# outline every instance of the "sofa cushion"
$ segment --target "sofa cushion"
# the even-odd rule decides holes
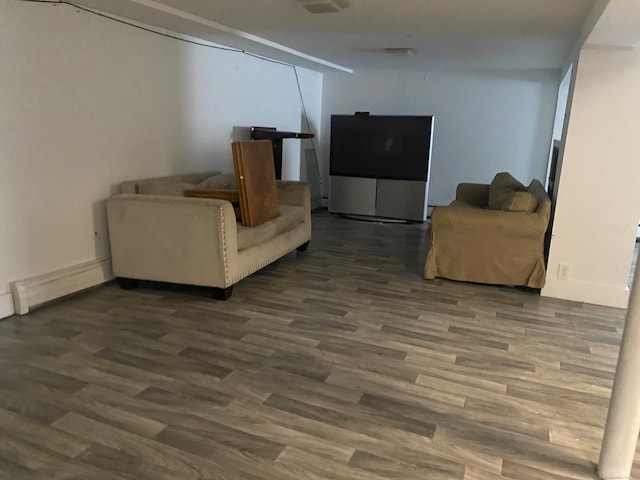
[[[276,225],[272,222],[266,222],[254,227],[244,227],[239,221],[237,224],[237,243],[238,251],[244,250],[253,246],[264,242],[272,238],[276,235]]]
[[[531,213],[536,211],[538,205],[538,201],[535,195],[527,191],[522,192],[518,191],[513,193],[509,199],[502,205],[502,210],[513,212],[524,212]]]
[[[525,186],[507,172],[501,172],[496,175],[489,186],[488,209],[501,210],[503,206],[510,198],[514,192],[526,190]]]
[[[228,189],[237,189],[237,186],[235,174],[231,173],[228,174],[214,175],[202,181],[197,187],[199,189],[215,190]]]
[[[141,182],[137,184],[137,189],[136,193],[140,194],[155,195],[183,196],[184,190],[197,188],[198,187],[194,184],[184,182],[162,181],[149,181],[145,182]]]
[[[296,226],[304,222],[304,207],[291,205],[280,205],[280,215],[271,220],[276,226],[276,235],[292,229]]]
[[[292,229],[304,222],[304,207],[300,206],[286,205],[280,205],[280,216],[254,227],[246,227],[237,222],[237,234],[238,250],[240,251],[266,241],[275,236]]]

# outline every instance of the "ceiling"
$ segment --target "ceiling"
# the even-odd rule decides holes
[[[337,69],[346,71],[376,68],[420,71],[482,69],[563,69],[577,41],[584,41],[585,26],[594,15],[598,17],[607,0],[349,0],[349,7],[337,13],[312,14],[302,7],[300,0],[76,0],[75,3],[176,32],[316,70]],[[414,54],[410,56],[397,56],[385,53],[384,48],[411,48]],[[607,25],[593,42],[606,42],[609,30],[617,28]],[[638,0],[610,0],[624,4],[623,8],[638,9]],[[613,18],[610,23],[617,25],[621,18]]]
[[[640,2],[637,0],[610,0],[609,4],[593,29],[586,43],[598,46],[625,48],[631,47],[636,48],[640,48]]]

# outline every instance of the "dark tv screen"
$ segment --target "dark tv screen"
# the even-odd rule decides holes
[[[431,143],[432,116],[395,116],[363,115],[332,115],[331,120],[330,175],[405,180],[426,181]]]

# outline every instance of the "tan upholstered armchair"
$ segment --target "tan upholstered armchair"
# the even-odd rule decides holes
[[[441,277],[460,281],[541,288],[545,282],[544,239],[549,220],[551,203],[541,183],[535,179],[527,188],[519,183],[511,193],[500,197],[486,184],[460,183],[457,188],[455,201],[448,206],[435,208],[432,213],[430,230],[431,246],[425,263],[425,278],[430,279]]]

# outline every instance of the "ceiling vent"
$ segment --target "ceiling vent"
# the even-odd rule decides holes
[[[343,9],[348,8],[348,0],[298,0],[307,11],[313,14],[326,13],[334,13],[339,12]]]
[[[388,48],[384,48],[384,52],[395,56],[403,56],[401,57],[410,56],[414,56],[416,52],[413,48],[405,47],[390,47]]]

